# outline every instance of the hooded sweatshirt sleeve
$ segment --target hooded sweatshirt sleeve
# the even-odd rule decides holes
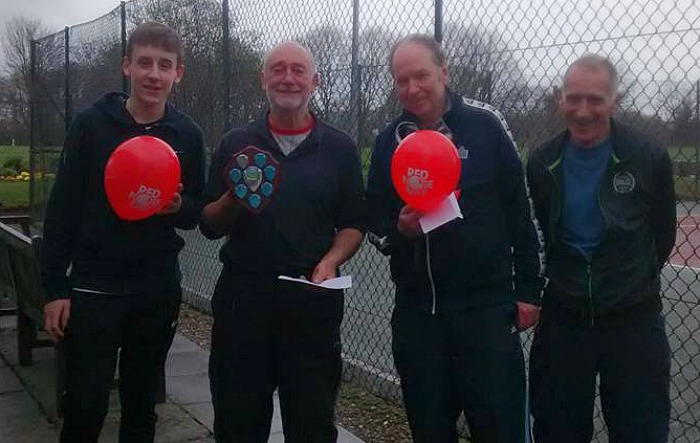
[[[71,258],[71,254],[81,222],[80,200],[83,193],[83,159],[81,154],[83,147],[88,144],[88,134],[85,114],[80,114],[74,120],[69,129],[65,139],[56,178],[52,188],[45,213],[43,241],[40,260],[40,268],[42,284],[44,289],[46,302],[64,298],[69,298],[71,286],[66,274]]]
[[[206,158],[203,134],[200,128],[192,122],[193,129],[189,136],[189,150],[187,158],[181,165],[181,181],[183,185],[182,200],[182,205],[180,209],[177,213],[166,216],[171,220],[173,227],[184,229],[192,229],[196,227],[200,220],[203,205],[202,194],[204,189],[205,177],[205,164]]]

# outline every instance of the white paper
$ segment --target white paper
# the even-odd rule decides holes
[[[422,229],[423,233],[427,233],[457,218],[463,218],[461,211],[454,192],[453,192],[436,208],[420,217],[419,222]]]
[[[349,275],[342,276],[326,280],[319,284],[310,281],[303,277],[299,278],[289,277],[291,276],[280,275],[277,279],[288,281],[300,283],[323,288],[328,289],[347,289],[352,287],[352,277]]]

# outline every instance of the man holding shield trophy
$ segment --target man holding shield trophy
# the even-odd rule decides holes
[[[121,69],[130,79],[130,94],[109,93],[74,119],[66,135],[58,172],[46,210],[41,265],[42,282],[45,292],[45,327],[51,338],[63,347],[66,365],[61,442],[97,442],[105,418],[118,355],[121,409],[120,442],[153,441],[156,421],[154,410],[156,390],[177,321],[181,297],[178,254],[184,243],[174,228],[193,229],[198,222],[202,207],[200,198],[204,185],[204,152],[202,131],[191,118],[166,103],[169,95],[184,73],[182,42],[177,33],[166,25],[150,22],[137,26],[130,35]]]
[[[229,237],[219,253],[224,266],[211,302],[214,319],[210,365],[215,437],[218,442],[268,442],[273,411],[273,391],[278,389],[286,442],[335,442],[337,435],[334,420],[334,407],[341,374],[340,324],[343,316],[343,291],[278,279],[279,276],[301,277],[318,284],[338,276],[338,268],[354,254],[364,237],[364,190],[357,148],[347,135],[317,119],[307,107],[318,82],[314,61],[310,51],[296,42],[283,42],[269,51],[264,59],[261,81],[269,102],[269,111],[259,120],[224,135],[213,159],[205,194],[209,202],[204,208],[201,231],[210,238]]]
[[[465,415],[473,440],[479,442],[524,442],[528,438],[525,369],[518,331],[527,329],[537,323],[540,295],[543,285],[543,259],[537,224],[533,217],[522,167],[511,135],[501,115],[489,105],[461,98],[447,89],[448,69],[440,45],[430,36],[415,34],[400,39],[392,49],[389,61],[394,84],[405,112],[377,136],[370,169],[367,193],[370,239],[386,255],[391,255],[391,274],[396,287],[392,327],[394,362],[400,377],[404,401],[414,442],[457,442],[456,421],[461,412]],[[429,231],[424,222],[435,214],[404,203],[398,196],[403,193],[392,184],[392,163],[399,144],[419,135],[418,130],[432,130],[442,133],[454,143],[461,165],[456,192],[450,199],[458,217]],[[430,184],[442,171],[419,168],[421,181]],[[405,185],[399,180],[395,180],[396,187]]]

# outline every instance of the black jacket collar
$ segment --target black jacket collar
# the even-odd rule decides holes
[[[625,162],[634,156],[638,151],[638,144],[642,141],[628,127],[619,123],[615,119],[611,119],[611,132],[610,136],[613,146],[613,160],[618,163]],[[541,151],[541,159],[548,167],[552,167],[561,160],[564,146],[569,140],[571,135],[568,129],[567,129],[545,144]]]

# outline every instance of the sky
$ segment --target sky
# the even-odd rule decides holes
[[[700,1],[693,0],[591,0],[584,2],[577,0],[443,0],[444,23],[453,22],[488,30],[503,39],[526,79],[547,86],[558,80],[563,69],[575,56],[589,51],[606,53],[623,67],[623,85],[628,77],[642,85],[653,85],[657,90],[666,80],[683,81],[690,85],[700,81]],[[239,20],[239,30],[252,32],[271,42],[301,34],[315,25],[328,22],[349,31],[352,23],[351,0],[235,0],[233,10]],[[72,26],[99,18],[119,6],[119,0],[0,0],[0,32],[4,31],[6,20],[20,14],[41,19],[55,32],[67,25]],[[361,30],[376,25],[399,32],[432,32],[432,0],[361,0],[360,21]],[[640,93],[647,93],[646,101],[651,101],[652,89],[642,87]],[[0,50],[0,71],[5,63]],[[396,2],[407,6],[397,10]]]
[[[6,22],[11,18],[20,15],[40,19],[54,32],[62,29],[66,26],[70,26],[92,20],[106,13],[119,6],[120,0],[0,0],[0,33],[4,34]],[[0,50],[0,64],[4,64],[4,56]]]

